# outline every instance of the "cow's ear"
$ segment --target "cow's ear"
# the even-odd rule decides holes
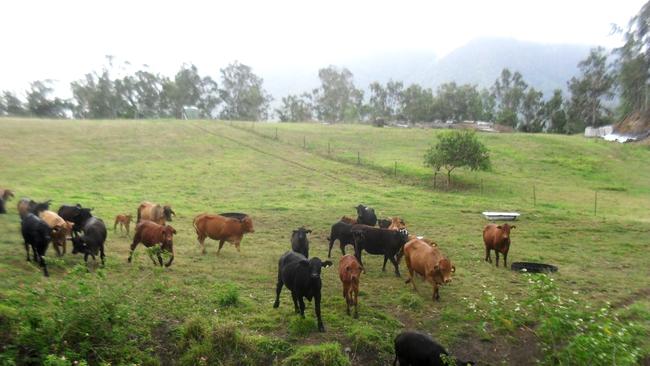
[[[455,273],[456,269],[454,265],[452,265],[451,270],[452,273]]]
[[[502,226],[500,225],[496,227],[498,228],[496,229],[502,229]]]
[[[328,260],[324,262],[322,262],[322,267],[325,268],[326,268],[332,265],[333,263],[332,261]]]
[[[517,227],[516,226],[514,225],[509,228],[513,229]]]
[[[306,260],[303,260],[299,262],[300,265],[304,267],[309,267],[310,263],[310,262]]]
[[[306,233],[312,233],[312,230],[306,230]]]
[[[172,228],[172,232],[173,234],[177,234],[177,231],[176,230]]]
[[[299,231],[297,230],[293,230],[292,233],[295,234]]]

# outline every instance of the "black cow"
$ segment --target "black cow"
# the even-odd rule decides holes
[[[27,261],[30,261],[29,250],[29,245],[32,248],[34,261],[38,263],[42,267],[45,276],[49,276],[46,264],[43,258],[50,242],[52,229],[48,226],[46,222],[33,213],[27,213],[23,218],[21,224],[21,229],[27,256]]]
[[[454,364],[459,366],[474,365],[474,362],[463,361],[449,356],[448,352],[439,344],[428,335],[419,332],[411,331],[404,331],[397,336],[394,342],[396,356],[392,366],[395,366],[399,360],[399,366],[444,366],[450,364]],[[444,360],[442,355],[448,356],[444,358],[449,360]]]
[[[37,216],[38,216],[40,212],[44,211],[49,209],[49,207],[51,200],[46,201],[41,203],[36,202],[33,200],[26,198],[22,198],[18,201],[17,208],[21,221],[29,212]]]
[[[0,199],[0,214],[6,214],[5,204],[3,199],[2,198],[1,196]]]
[[[331,252],[333,245],[336,240],[339,240],[341,252],[344,256],[346,254],[344,249],[346,245],[354,245],[354,239],[351,231],[353,226],[360,225],[358,224],[350,224],[340,221],[332,225],[330,236],[326,239],[330,241],[329,242],[328,258],[331,258]],[[365,224],[360,226],[366,226]]]
[[[107,231],[104,223],[100,218],[92,217],[85,221],[83,228],[83,235],[72,238],[73,247],[72,254],[80,253],[84,253],[84,260],[86,263],[89,255],[95,260],[95,256],[99,251],[102,265],[105,264],[104,244],[107,237]]]
[[[309,240],[307,234],[311,233],[312,231],[303,227],[300,227],[292,232],[291,242],[292,250],[303,255],[307,258],[309,258]]]
[[[387,228],[391,225],[392,221],[391,219],[380,219],[379,218],[378,223],[379,228]]]
[[[60,217],[67,221],[74,222],[73,230],[73,234],[78,237],[80,233],[83,229],[87,220],[93,217],[91,211],[94,209],[90,208],[84,208],[79,204],[74,205],[76,206],[62,205],[57,212]]]
[[[400,276],[396,255],[408,240],[408,232],[406,229],[394,230],[370,227],[363,225],[354,225],[351,230],[355,243],[355,255],[364,268],[361,258],[361,253],[363,249],[370,254],[384,255],[384,263],[382,269],[383,272],[389,259],[394,266],[396,276]]]
[[[356,208],[358,216],[357,221],[358,224],[363,224],[371,226],[375,226],[377,223],[377,218],[374,209],[360,204]]]
[[[279,261],[278,276],[278,280],[276,288],[276,299],[273,307],[278,309],[280,293],[284,284],[291,292],[296,314],[299,312],[303,319],[305,306],[303,298],[305,297],[310,301],[315,299],[315,311],[317,318],[319,331],[324,332],[325,330],[321,317],[320,307],[322,282],[320,277],[321,269],[333,265],[330,260],[323,262],[317,257],[308,259],[301,254],[291,251],[289,251],[282,255]]]

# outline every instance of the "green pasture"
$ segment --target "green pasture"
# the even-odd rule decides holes
[[[532,278],[485,263],[481,232],[487,222],[480,213],[486,210],[516,210],[522,214],[513,231],[509,261],[535,261],[555,264],[560,271],[552,275],[557,293],[581,306],[606,307],[624,323],[636,326],[632,340],[639,350],[638,361],[650,353],[650,150],[647,145],[615,144],[573,136],[518,134],[478,134],[491,153],[491,172],[453,171],[453,186],[433,188],[433,172],[422,165],[422,156],[439,131],[426,129],[375,128],[371,126],[163,120],[149,121],[67,121],[0,119],[0,186],[14,189],[17,198],[7,203],[8,214],[0,216],[0,325],[0,363],[36,364],[85,359],[90,364],[302,364],[386,365],[392,362],[392,339],[404,328],[427,331],[454,353],[487,364],[561,363],[545,357],[539,325],[543,319],[531,313],[519,318],[478,311],[495,302],[507,312],[530,299]],[[294,314],[290,293],[284,288],[279,309],[273,309],[278,258],[289,248],[290,231],[302,225],[312,229],[310,255],[326,258],[329,227],[343,215],[353,215],[359,202],[374,207],[380,217],[399,216],[406,221],[409,231],[433,239],[458,268],[452,283],[440,290],[441,302],[431,301],[431,287],[422,282],[417,293],[403,283],[408,271],[402,261],[402,279],[380,269],[384,258],[364,254],[367,273],[361,276],[359,320],[347,317],[338,274],[338,242],[332,252],[335,265],[323,270],[323,319],[327,332],[318,334],[312,304],[308,303],[305,321]],[[81,255],[57,258],[52,247],[47,252],[51,277],[45,279],[37,266],[26,261],[15,204],[21,196],[41,201],[50,198],[55,209],[64,203],[82,203],[109,226],[106,267],[85,269]],[[142,200],[172,205],[177,215],[170,224],[176,228],[174,265],[163,270],[152,265],[143,246],[138,248],[133,264],[127,263],[130,238],[112,230],[114,215],[134,212]],[[215,241],[207,240],[207,254],[202,256],[191,221],[200,212],[244,211],[253,217],[256,233],[245,236],[239,253],[228,243],[217,258]]]

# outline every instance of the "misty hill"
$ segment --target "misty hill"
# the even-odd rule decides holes
[[[556,87],[566,90],[566,82],[578,72],[577,63],[587,57],[590,46],[579,45],[544,44],[506,39],[479,39],[470,42],[438,60],[432,52],[418,51],[377,53],[356,60],[342,60],[334,65],[347,67],[354,75],[354,80],[357,87],[366,89],[371,82],[378,81],[384,83],[390,79],[403,81],[407,84],[414,83],[433,88],[443,83],[453,81],[462,84],[466,83],[477,84],[481,87],[488,87],[492,85],[504,67],[521,72],[525,81],[535,88],[543,91],[545,96],[549,96]],[[297,70],[293,69],[261,71],[266,89],[276,98],[276,102],[288,94],[298,94],[320,86],[316,70]]]

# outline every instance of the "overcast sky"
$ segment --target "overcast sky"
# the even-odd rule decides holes
[[[432,50],[440,57],[478,37],[506,37],[546,43],[573,43],[614,47],[620,44],[620,36],[609,36],[611,23],[625,25],[646,1],[638,0],[554,0],[376,1],[333,0],[303,1],[137,1],[1,0],[0,5],[0,33],[2,37],[0,59],[0,89],[24,90],[30,81],[49,78],[66,84],[93,70],[100,70],[108,54],[137,65],[148,64],[152,70],[171,76],[184,62],[197,64],[200,72],[218,78],[220,68],[235,60],[248,64],[261,76],[275,69],[317,69],[331,64],[344,65],[346,61],[382,52],[405,50]]]

